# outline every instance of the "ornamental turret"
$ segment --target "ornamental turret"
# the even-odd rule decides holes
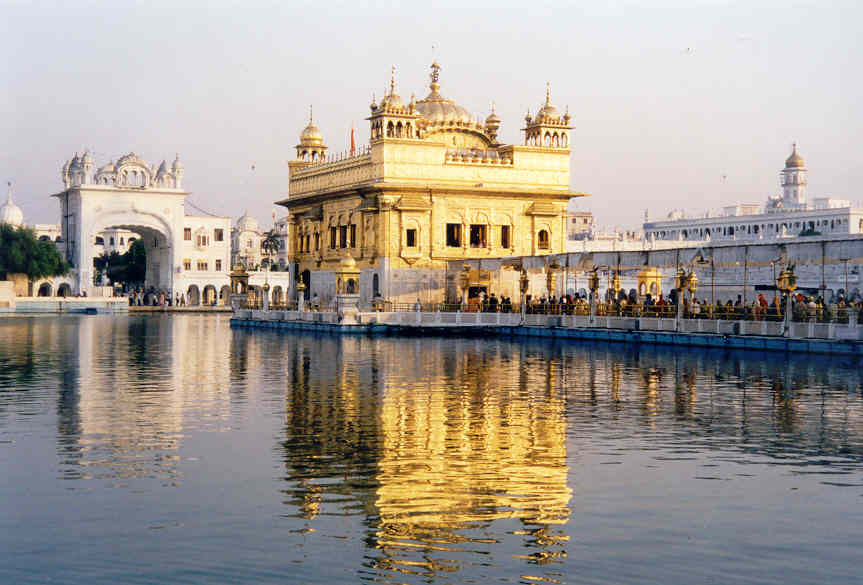
[[[565,114],[561,115],[558,110],[550,101],[550,88],[547,83],[545,103],[541,107],[535,116],[531,117],[529,111],[525,118],[526,125],[524,129],[526,146],[560,149],[569,149],[569,130],[574,129],[570,125],[571,117],[567,109]]]
[[[319,163],[324,160],[327,147],[324,143],[323,137],[317,126],[313,123],[313,112],[311,104],[309,110],[309,123],[303,130],[300,135],[299,143],[296,147],[297,153],[297,162]]]
[[[386,139],[411,139],[419,137],[418,121],[419,117],[415,97],[411,96],[410,102],[406,105],[396,90],[395,73],[395,67],[392,67],[389,89],[378,105],[373,98],[370,108],[371,114],[368,119],[370,123],[370,141],[375,142]]]
[[[485,131],[489,138],[492,140],[493,144],[498,144],[497,137],[501,122],[500,118],[496,115],[494,102],[492,102],[491,111],[485,122]]]
[[[94,162],[92,155],[86,150],[81,158],[82,178],[82,184],[90,184],[93,182]]]
[[[179,154],[177,153],[173,162],[172,167],[172,173],[174,176],[174,188],[178,189],[182,189],[182,181],[184,173],[184,166],[179,157]]]

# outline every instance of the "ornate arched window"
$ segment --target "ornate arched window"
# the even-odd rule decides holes
[[[550,240],[548,230],[543,229],[538,232],[538,248],[544,250],[549,249],[550,245]]]

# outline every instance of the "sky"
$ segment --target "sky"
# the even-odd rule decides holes
[[[572,201],[571,208],[592,211],[601,227],[638,228],[646,211],[653,220],[677,208],[693,214],[735,203],[759,203],[779,191],[778,173],[796,140],[809,168],[809,194],[862,200],[863,167],[858,136],[863,135],[863,2],[792,1],[518,2],[208,2],[35,2],[0,0],[0,179],[14,181],[14,198],[30,224],[59,222],[59,205],[50,195],[61,190],[60,168],[76,151],[91,150],[97,166],[131,151],[154,163],[181,155],[191,202],[206,211],[236,219],[246,210],[269,227],[275,202],[288,194],[288,165],[313,103],[314,117],[332,153],[347,149],[352,124],[361,143],[367,142],[369,105],[374,92],[380,99],[394,65],[400,95],[426,96],[430,62],[441,63],[441,92],[484,119],[493,100],[501,120],[501,141],[521,144],[524,114],[541,106],[548,81],[554,105],[568,107],[576,127],[572,140],[571,189],[592,196]]]

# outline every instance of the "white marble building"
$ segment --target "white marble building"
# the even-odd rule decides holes
[[[685,217],[681,211],[672,211],[665,220],[645,221],[643,228],[646,239],[653,241],[706,242],[715,241],[748,241],[791,238],[810,235],[834,236],[863,233],[863,208],[852,206],[850,200],[827,197],[807,199],[808,170],[795,145],[780,174],[781,195],[769,197],[764,207],[753,204],[742,204],[724,207],[722,213],[713,215],[707,213],[700,217]]]
[[[229,217],[186,215],[185,198],[190,193],[182,189],[183,166],[178,156],[172,164],[148,165],[132,152],[95,170],[93,158],[86,151],[83,156],[76,155],[62,167],[64,190],[53,195],[61,202],[61,224],[37,224],[30,226],[40,240],[53,242],[71,265],[73,270],[68,276],[31,282],[32,296],[66,296],[85,293],[89,296],[111,294],[111,289],[99,285],[110,283],[97,281],[94,259],[106,253],[125,253],[137,239],[146,246],[147,265],[144,290],[167,294],[172,300],[182,296],[188,305],[229,305],[230,285],[232,229]],[[261,296],[264,284],[270,285],[273,303],[284,302],[290,277],[288,272],[266,273],[251,272],[249,285]],[[10,185],[7,201],[0,209],[0,222],[24,227],[23,213],[13,201]],[[254,248],[260,257],[262,233],[258,230]],[[239,222],[257,227],[257,222],[246,214]]]
[[[125,252],[137,238],[147,247],[147,271],[143,288],[168,294],[172,299],[183,294],[191,304],[228,303],[230,259],[230,219],[226,217],[202,217],[185,215],[184,204],[188,192],[181,189],[184,169],[178,156],[170,166],[164,160],[157,166],[148,164],[132,152],[97,169],[90,154],[85,152],[83,156],[76,155],[62,167],[64,190],[53,195],[59,200],[61,208],[60,240],[63,244],[62,251],[74,269],[74,293],[90,293],[95,286],[93,259],[105,252]],[[54,230],[45,230],[45,236],[51,237]]]

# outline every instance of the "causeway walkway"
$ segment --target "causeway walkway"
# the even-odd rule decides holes
[[[863,330],[853,318],[851,325],[809,322],[792,322],[787,335],[783,335],[784,323],[774,321],[737,321],[643,317],[597,317],[499,313],[395,312],[364,312],[345,318],[334,312],[267,311],[242,309],[235,312],[231,320],[232,327],[241,327],[316,331],[345,334],[436,335],[528,337],[593,340],[629,343],[644,343],[769,351],[800,352],[863,357]]]

